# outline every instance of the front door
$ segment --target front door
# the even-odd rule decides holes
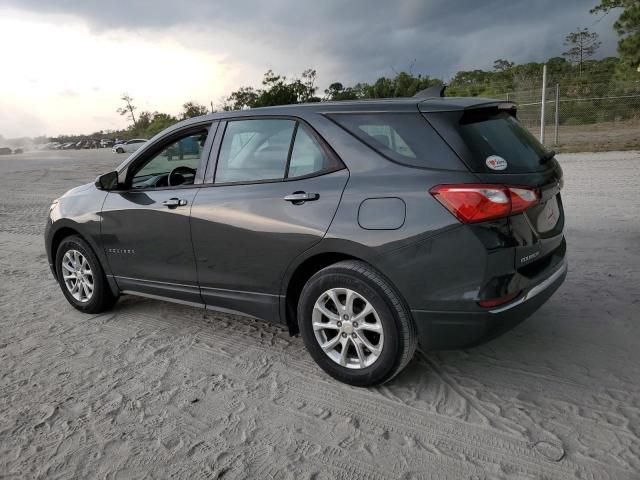
[[[108,193],[102,211],[102,240],[111,270],[120,289],[125,292],[132,292],[178,300],[189,303],[202,304],[197,281],[196,268],[191,239],[189,216],[203,174],[209,143],[205,143],[209,133],[210,125],[203,125],[171,136],[168,140],[150,148],[128,168],[127,177],[123,190]]]
[[[309,127],[295,120],[276,118],[227,121],[218,157],[213,184],[199,190],[192,208],[191,228],[202,297],[208,306],[246,313],[272,321],[279,321],[280,286],[285,270],[294,258],[321,240],[330,225],[349,175],[347,170]]]

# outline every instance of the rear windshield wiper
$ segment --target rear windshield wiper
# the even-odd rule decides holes
[[[540,164],[544,164],[551,160],[555,157],[556,153],[554,150],[548,150],[540,159]]]

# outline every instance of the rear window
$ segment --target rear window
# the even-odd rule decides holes
[[[507,111],[494,108],[488,109],[433,113],[426,115],[427,119],[451,146],[472,171],[478,173],[525,173],[542,171],[547,168],[541,160],[546,155],[546,150],[530,132],[520,124],[512,114]],[[500,161],[500,169],[490,168],[487,164],[487,158],[501,157],[506,163]]]
[[[464,170],[464,167],[451,149],[425,119],[420,113],[368,113],[366,114],[330,114],[330,118],[376,151],[395,162],[406,165],[427,168],[454,170]]]

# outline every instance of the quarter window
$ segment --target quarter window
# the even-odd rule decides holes
[[[453,152],[430,125],[423,116],[417,113],[374,113],[352,114],[334,114],[329,117],[367,145],[388,158],[398,163],[411,166],[452,170],[463,170],[463,166]]]
[[[316,139],[308,132],[306,127],[299,125],[296,134],[287,177],[290,178],[311,175],[323,171],[327,171],[337,167],[337,162],[331,158],[327,156]]]

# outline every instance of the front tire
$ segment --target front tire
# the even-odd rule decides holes
[[[124,150],[121,148],[117,148],[116,151],[116,153],[120,154],[124,153]]]
[[[80,236],[71,236],[63,239],[58,247],[56,255],[56,269],[58,282],[63,293],[70,304],[79,311],[92,314],[99,313],[111,308],[118,298],[113,294],[107,282],[106,277],[98,259],[88,244]]]
[[[366,263],[359,261],[343,261],[322,269],[310,278],[301,293],[297,313],[300,331],[307,350],[322,369],[337,380],[356,386],[369,386],[387,382],[400,372],[412,358],[417,345],[417,333],[409,312],[404,303],[388,280]]]

